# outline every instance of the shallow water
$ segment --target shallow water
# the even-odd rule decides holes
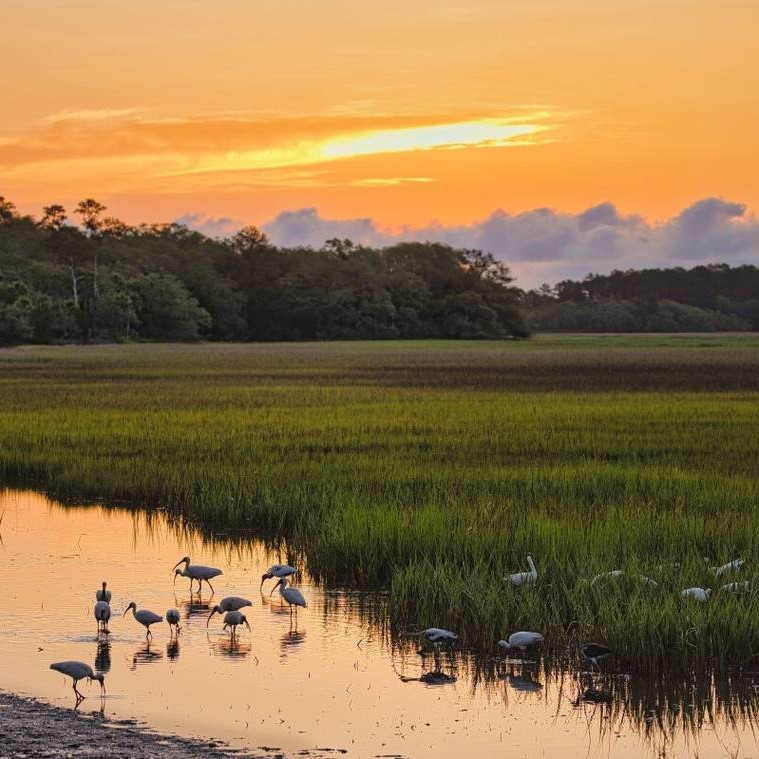
[[[613,672],[599,676],[561,670],[547,662],[473,663],[472,657],[425,654],[393,644],[381,623],[383,596],[318,588],[304,575],[298,584],[310,604],[294,621],[278,601],[258,592],[263,569],[288,557],[271,552],[261,541],[227,542],[183,530],[159,514],[93,506],[63,507],[37,493],[6,490],[0,497],[0,556],[4,597],[0,638],[0,687],[64,706],[75,705],[70,682],[47,668],[51,661],[80,658],[106,673],[105,716],[114,719],[135,719],[161,731],[223,739],[240,748],[277,747],[289,754],[320,749],[344,749],[348,756],[487,757],[504,755],[556,757],[723,756],[759,756],[759,741],[752,731],[755,695],[751,682],[683,683],[679,692]],[[217,602],[225,595],[243,595],[254,602],[246,611],[251,627],[232,644],[217,615],[206,629],[209,601]],[[225,573],[214,581],[216,595],[189,596],[189,582],[181,577],[173,587],[171,567],[185,554],[196,562],[221,567]],[[134,618],[119,616],[130,601],[161,614],[173,606],[182,611],[182,631],[174,642],[165,623],[156,626],[151,644]],[[111,630],[107,644],[98,641],[92,610],[95,592],[104,578],[113,592]],[[98,683],[79,686],[88,696],[79,709],[99,712]],[[589,690],[601,703],[576,698]]]

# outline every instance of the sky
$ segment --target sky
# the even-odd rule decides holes
[[[759,10],[758,0],[395,0],[372,4],[330,0],[0,0],[0,68],[4,73],[0,112],[0,192],[29,214],[52,202],[71,207],[83,197],[94,196],[127,222],[181,220],[211,234],[225,234],[248,222],[262,226],[276,242],[321,244],[320,236],[355,236],[365,243],[414,237],[485,246],[511,264],[522,285],[629,266],[759,259],[756,211],[759,206]]]

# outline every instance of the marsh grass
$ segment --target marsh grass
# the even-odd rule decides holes
[[[703,557],[716,565],[743,555],[749,579],[759,568],[759,349],[754,336],[669,338],[542,339],[531,344],[463,343],[155,346],[25,348],[0,353],[0,476],[6,485],[37,486],[58,497],[151,506],[221,532],[254,530],[275,540],[284,537],[317,579],[352,587],[390,589],[389,617],[396,627],[447,626],[460,632],[464,646],[490,652],[499,638],[516,629],[538,629],[562,646],[570,620],[581,620],[585,636],[613,646],[619,666],[654,673],[666,668],[753,667],[759,648],[759,587],[739,596],[715,593],[708,605],[680,599],[679,590],[693,585],[715,586]],[[540,575],[537,586],[514,591],[502,577],[522,569],[527,552],[535,557]],[[660,584],[656,590],[631,581],[589,583],[592,576],[614,569],[651,576]]]

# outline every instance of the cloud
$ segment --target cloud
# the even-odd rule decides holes
[[[205,215],[201,213],[188,213],[176,219],[174,223],[183,225],[193,230],[200,232],[209,237],[218,238],[228,237],[233,235],[244,225],[241,220],[228,217],[213,217]]]
[[[370,218],[325,219],[313,208],[285,211],[263,225],[263,229],[275,244],[286,246],[308,245],[319,248],[329,238],[347,238],[366,246],[384,246],[407,240],[442,242],[455,246],[481,249],[490,252],[511,266],[520,286],[533,287],[545,281],[553,283],[569,277],[581,277],[590,272],[604,273],[613,269],[694,265],[707,262],[759,263],[759,220],[748,212],[745,205],[714,197],[699,200],[670,219],[655,224],[637,215],[622,215],[612,203],[602,203],[575,215],[543,207],[516,215],[498,209],[485,218],[468,225],[448,226],[436,222],[420,227],[382,228]]]
[[[74,109],[68,108],[47,116],[43,120],[48,123],[55,124],[63,122],[99,122],[117,119],[125,119],[143,113],[146,109],[142,107],[134,107],[118,109],[109,108],[97,109]]]

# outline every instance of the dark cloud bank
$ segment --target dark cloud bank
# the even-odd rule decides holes
[[[544,282],[554,283],[562,279],[581,277],[588,273],[606,273],[613,269],[680,266],[687,267],[709,262],[730,263],[759,263],[759,222],[742,204],[713,197],[699,200],[675,216],[661,223],[652,223],[637,215],[622,215],[612,203],[603,203],[576,214],[563,213],[552,209],[542,208],[514,215],[498,209],[483,220],[468,225],[450,226],[434,223],[421,227],[405,227],[392,232],[382,229],[371,218],[329,219],[321,217],[316,208],[305,208],[281,213],[262,227],[273,243],[282,246],[308,245],[319,248],[329,238],[348,238],[363,245],[384,246],[403,240],[440,241],[454,246],[481,249],[492,253],[509,264],[521,287],[532,287]],[[241,223],[232,219],[214,219],[189,213],[178,221],[215,236],[233,233]]]

